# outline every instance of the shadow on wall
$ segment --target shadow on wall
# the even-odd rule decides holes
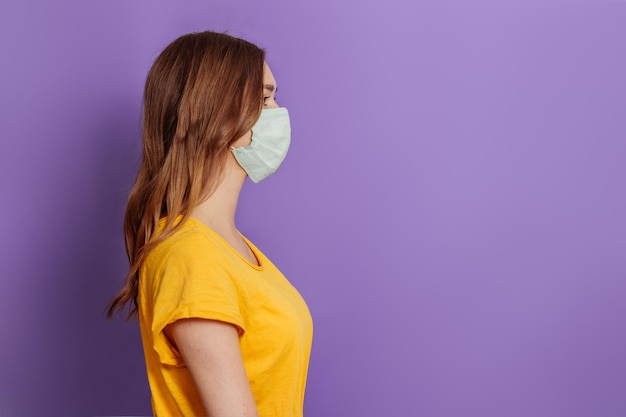
[[[111,322],[105,319],[104,311],[108,300],[120,289],[127,265],[124,249],[122,226],[125,202],[136,173],[140,153],[139,110],[130,107],[126,99],[119,103],[103,103],[100,111],[89,110],[84,113],[93,120],[84,120],[77,126],[71,126],[69,118],[59,135],[71,134],[73,139],[66,141],[67,148],[50,157],[63,166],[54,182],[57,186],[53,193],[54,197],[45,208],[45,228],[33,242],[29,255],[37,257],[37,262],[26,263],[27,272],[37,286],[42,302],[38,303],[31,319],[34,331],[16,361],[9,366],[8,374],[19,376],[11,402],[16,402],[6,410],[16,410],[10,416],[71,415],[151,415],[149,393],[145,374],[138,327],[135,319],[125,324],[121,315]],[[35,394],[33,398],[24,398],[26,392]]]

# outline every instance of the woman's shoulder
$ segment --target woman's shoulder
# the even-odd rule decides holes
[[[161,258],[173,256],[194,258],[200,254],[206,256],[214,254],[220,250],[219,241],[215,239],[209,229],[201,224],[193,218],[190,218],[185,221],[170,235],[157,244],[147,257],[150,258]],[[166,221],[162,218],[162,222]]]

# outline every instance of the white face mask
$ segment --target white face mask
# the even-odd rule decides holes
[[[282,107],[273,109],[263,109],[258,120],[252,129],[252,139],[250,144],[246,146],[231,149],[237,161],[255,184],[272,174],[279,168],[287,153],[290,143],[290,134],[291,132],[289,114],[286,108]]]

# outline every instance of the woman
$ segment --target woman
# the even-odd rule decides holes
[[[247,175],[256,183],[274,172],[283,160],[290,143],[290,129],[288,112],[275,102],[276,82],[265,60],[264,51],[249,42],[220,33],[203,32],[185,35],[175,40],[159,55],[148,75],[144,94],[143,155],[138,177],[128,200],[124,225],[130,268],[124,288],[109,304],[108,316],[133,301],[129,316],[138,313],[154,414],[166,416],[301,416],[312,334],[311,317],[304,301],[274,265],[235,228],[235,213],[239,194]]]

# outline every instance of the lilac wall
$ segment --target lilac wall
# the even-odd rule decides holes
[[[293,147],[282,169],[263,184],[245,186],[239,214],[239,227],[270,255],[308,300],[316,325],[306,406],[307,416],[422,416],[593,417],[626,415],[626,262],[626,195],[623,188],[626,175],[626,4],[618,1],[536,2],[488,1],[336,1],[293,2],[111,0],[4,2],[0,5],[0,124],[1,128],[0,177],[4,238],[0,240],[0,415],[10,417],[51,416],[148,415],[150,408],[137,324],[103,320],[103,307],[119,286],[126,267],[120,230],[125,199],[138,164],[141,92],[145,75],[156,54],[180,33],[211,28],[243,36],[268,49],[268,60],[280,84],[279,101],[290,109],[293,120]]]

